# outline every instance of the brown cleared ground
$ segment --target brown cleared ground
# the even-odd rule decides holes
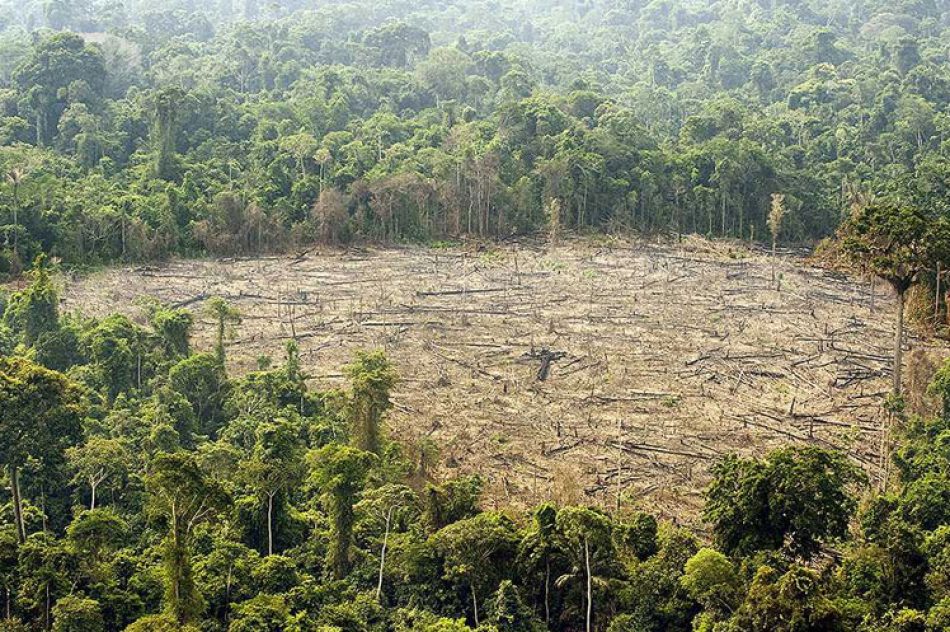
[[[561,246],[523,245],[481,250],[408,248],[312,253],[306,256],[224,261],[182,261],[155,268],[114,269],[67,284],[66,306],[97,316],[118,310],[135,314],[134,300],[144,294],[200,311],[204,296],[223,295],[245,316],[230,349],[233,371],[250,370],[261,353],[280,358],[285,340],[296,334],[315,387],[341,386],[340,369],[359,348],[384,347],[402,374],[391,422],[393,435],[408,442],[428,435],[442,447],[442,473],[478,471],[487,479],[489,504],[522,506],[548,499],[615,504],[619,492],[623,502],[685,520],[697,515],[710,464],[724,453],[761,454],[788,441],[844,448],[876,480],[881,476],[882,403],[888,384],[893,302],[880,285],[872,313],[868,284],[810,267],[790,256],[780,260],[781,291],[774,289],[768,257],[696,239],[673,247],[609,240],[570,242]],[[210,347],[211,323],[200,315],[197,346]],[[546,352],[554,354],[546,380],[538,379]]]

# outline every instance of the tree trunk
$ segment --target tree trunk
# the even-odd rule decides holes
[[[226,583],[226,590],[225,609],[224,613],[225,617],[225,621],[230,621],[230,611],[231,593],[233,574],[233,565],[228,570],[227,578]]]
[[[394,508],[390,508],[387,514],[385,525],[385,529],[384,538],[381,551],[380,567],[379,572],[376,596],[377,601],[380,601],[383,583],[384,570],[388,543],[388,537],[390,529],[392,513]]]
[[[586,607],[586,632],[591,632],[592,598],[592,581],[590,564],[589,545],[587,538],[585,536],[584,545],[585,555],[586,577],[587,602]]]
[[[546,559],[545,589],[545,622],[550,628],[550,602],[549,598],[550,592],[550,559]]]
[[[905,297],[906,291],[899,291],[897,299],[897,320],[894,351],[893,386],[893,394],[900,397],[902,390],[902,373],[903,351],[904,326],[905,304]]]
[[[273,502],[274,494],[268,494],[267,520],[268,540],[268,556],[273,555]]]
[[[215,354],[218,361],[223,367],[225,363],[224,337],[225,333],[225,325],[223,317],[220,317],[217,325],[217,333],[215,349]]]
[[[19,185],[14,183],[14,198],[13,211],[14,233],[13,253],[15,261],[18,260],[18,243],[19,233],[18,210],[19,203],[18,200],[18,193]]]
[[[940,316],[941,283],[941,264],[938,262],[937,267],[935,282],[936,287],[935,294],[934,319],[934,327],[938,327]]]
[[[96,506],[96,499],[97,485],[93,483],[91,486],[91,494],[90,511],[95,510]]]
[[[776,281],[776,267],[777,245],[776,240],[773,239],[772,245],[771,270],[771,276],[772,284],[774,285]]]
[[[15,466],[9,466],[9,473],[14,515],[17,530],[17,534],[20,544],[24,543],[26,539],[26,533],[22,505],[22,499],[20,494],[18,470]]]
[[[726,198],[725,191],[723,189],[721,203],[722,201],[721,212],[721,225],[722,237],[726,237]]]
[[[479,620],[477,599],[475,591],[474,582],[470,582],[472,597],[475,628],[479,627]]]

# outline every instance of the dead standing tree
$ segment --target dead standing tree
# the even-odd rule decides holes
[[[777,244],[781,231],[782,223],[787,212],[787,208],[785,204],[786,198],[784,194],[777,193],[772,195],[772,201],[770,211],[768,218],[768,224],[772,238],[771,265],[771,279],[773,286],[776,282],[776,268]]]

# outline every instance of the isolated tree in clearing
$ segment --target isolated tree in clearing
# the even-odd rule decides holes
[[[935,268],[939,262],[945,261],[950,251],[950,227],[946,218],[928,209],[890,199],[878,199],[857,207],[840,230],[839,236],[843,252],[850,261],[889,283],[897,295],[897,324],[895,336],[892,392],[899,397],[902,390],[902,374],[906,295],[921,273]]]

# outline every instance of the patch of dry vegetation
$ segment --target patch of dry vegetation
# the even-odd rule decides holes
[[[480,472],[488,481],[490,503],[528,506],[549,498],[614,505],[619,499],[667,516],[687,518],[697,515],[710,463],[726,452],[761,454],[788,441],[844,448],[877,482],[882,478],[885,417],[881,407],[887,390],[893,326],[890,301],[880,284],[873,311],[869,284],[808,266],[791,254],[780,255],[778,285],[771,283],[771,263],[767,255],[696,239],[672,247],[608,240],[565,243],[550,247],[529,243],[488,250],[407,248],[321,253],[298,257],[176,262],[158,268],[114,269],[68,285],[66,306],[94,314],[128,310],[140,294],[197,310],[208,297],[222,295],[243,313],[243,322],[231,346],[232,370],[250,370],[260,354],[279,354],[284,340],[296,336],[314,387],[342,386],[341,368],[358,348],[385,347],[401,373],[391,425],[394,436],[409,443],[428,437],[441,446],[442,472]],[[210,347],[212,324],[200,323],[198,346]]]

